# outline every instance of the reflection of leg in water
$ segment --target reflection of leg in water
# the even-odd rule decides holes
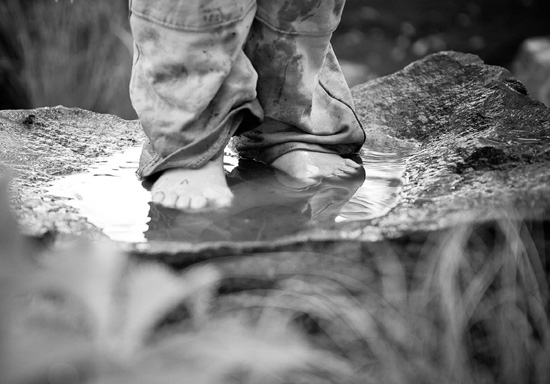
[[[326,177],[343,177],[355,175],[359,172],[361,165],[350,159],[345,159],[336,154],[313,152],[301,150],[297,150],[287,153],[276,159],[271,165],[285,172],[291,176],[306,182],[315,183],[319,178]]]
[[[304,208],[306,201],[303,194],[293,190],[289,195],[274,178],[273,168],[251,161],[245,162],[252,167],[246,171],[247,178],[232,175],[239,174],[239,166],[228,178],[228,182],[235,194],[231,207],[216,211],[198,213],[184,212],[151,204],[149,228],[145,235],[148,240],[197,242],[214,241],[248,241],[269,240],[283,237],[303,229],[309,224],[310,216]]]
[[[148,241],[172,241],[196,243],[208,240],[215,241],[233,241],[233,237],[231,231],[225,231],[215,225],[216,221],[223,217],[219,212],[204,212],[200,213],[184,212],[176,209],[172,209],[150,203],[148,230],[145,232],[145,236]],[[207,238],[205,240],[205,234],[207,234]]]
[[[363,183],[365,179],[365,174],[362,167],[353,177],[344,180],[335,178],[331,179],[325,179],[324,183],[317,187],[318,189],[317,193],[313,194],[309,200],[309,204],[311,208],[312,216],[312,221],[322,223],[333,224],[341,212],[342,208],[346,205]]]
[[[278,239],[295,233],[307,227],[309,215],[289,205],[279,205],[275,204],[252,206],[223,214],[219,211],[213,212],[183,212],[178,210],[166,208],[158,205],[150,204],[150,210],[149,215],[150,219],[148,231],[144,234],[148,241],[173,241],[194,243],[219,242],[261,241]]]
[[[333,222],[342,206],[346,204],[365,180],[365,174],[362,167],[352,176],[348,175],[344,178],[338,177],[328,177],[320,180],[313,186],[308,186],[280,171],[252,161],[241,160],[238,167],[233,170],[227,179],[236,196],[235,204],[243,209],[248,206],[270,205],[291,206],[296,210],[301,212],[307,217],[308,227],[319,222]],[[277,211],[273,209],[273,217],[278,218]]]
[[[256,162],[244,160],[228,175],[228,182],[234,194],[234,200],[231,207],[218,211],[198,213],[183,212],[158,206],[151,204],[149,228],[145,235],[148,240],[197,242],[214,241],[268,241],[295,235],[324,226],[332,226],[342,207],[347,203],[364,179],[364,173],[360,171],[353,177],[341,178],[326,178],[314,187],[295,189],[280,183],[281,178],[288,177],[280,171]]]

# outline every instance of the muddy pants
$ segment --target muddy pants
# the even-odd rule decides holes
[[[134,59],[130,90],[131,99],[148,139],[143,151],[138,174],[144,178],[168,168],[200,168],[208,161],[220,155],[232,137],[241,156],[268,163],[288,152],[299,149],[345,155],[356,154],[364,140],[364,132],[355,114],[351,95],[330,45],[331,34],[338,25],[345,0],[131,0],[131,26],[135,44]]]

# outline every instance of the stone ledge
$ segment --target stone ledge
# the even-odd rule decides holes
[[[325,248],[329,244],[367,243],[401,238],[412,233],[429,233],[462,224],[492,221],[515,210],[514,217],[548,220],[550,200],[550,109],[529,97],[522,84],[503,68],[486,65],[476,56],[454,52],[443,52],[425,58],[392,75],[368,82],[353,89],[358,114],[367,132],[367,148],[402,148],[415,149],[408,161],[402,202],[386,216],[369,221],[338,225],[332,230],[305,237],[300,235],[269,243],[177,244],[152,243],[125,247],[132,253],[149,257],[165,257],[172,259],[178,255],[202,260],[206,254],[213,256]],[[47,201],[43,196],[43,187],[55,177],[83,169],[99,155],[107,155],[140,142],[143,136],[137,122],[75,109],[57,108],[45,108],[29,111],[0,111],[0,140],[6,145],[0,160],[15,167],[13,204],[20,220],[30,235],[41,237],[46,233],[83,234],[93,237],[100,236],[100,231],[92,226],[73,209],[57,201]]]

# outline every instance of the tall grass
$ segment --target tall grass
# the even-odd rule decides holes
[[[225,298],[231,311],[240,306],[244,312],[264,307],[260,319],[274,313],[285,313],[291,323],[304,324],[316,343],[341,355],[355,373],[352,382],[364,383],[548,383],[550,379],[550,321],[548,311],[549,293],[544,256],[538,254],[532,238],[524,225],[512,219],[499,221],[495,226],[478,228],[462,227],[437,240],[439,245],[427,254],[412,255],[416,261],[397,256],[388,245],[380,247],[377,253],[363,265],[351,265],[346,268],[301,271],[296,269],[290,277],[282,277],[276,289],[234,294]]]
[[[301,271],[296,263],[287,271],[270,268],[269,278],[277,281],[276,288],[261,288],[217,295],[215,287],[223,279],[245,278],[236,274],[220,277],[210,264],[177,274],[160,265],[137,264],[116,250],[80,246],[57,250],[39,258],[39,266],[9,267],[6,250],[17,250],[16,235],[0,238],[0,287],[0,306],[10,311],[0,311],[0,366],[8,367],[15,383],[40,382],[54,373],[68,382],[113,383],[137,382],[252,383],[312,382],[353,383],[548,383],[550,379],[550,322],[548,308],[550,295],[545,257],[525,225],[514,219],[503,219],[495,224],[478,227],[459,226],[435,241],[437,246],[406,258],[386,244],[378,246],[375,253],[358,262],[333,259],[331,268],[315,268],[316,263]],[[258,267],[258,280],[266,279],[266,271]],[[184,301],[186,310],[177,305]]]
[[[14,61],[8,69],[13,76],[19,76],[19,83],[23,85],[33,107],[62,105],[70,107],[76,106],[98,112],[111,113],[127,118],[133,117],[134,113],[131,107],[128,94],[129,77],[132,59],[132,39],[127,27],[127,0],[100,1],[82,0],[35,0],[29,1],[7,0],[0,3],[0,24],[1,33],[14,40],[17,52],[21,59],[20,63]],[[7,57],[14,56],[9,52],[0,52],[0,56]]]

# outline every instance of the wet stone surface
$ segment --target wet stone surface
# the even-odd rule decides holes
[[[63,176],[84,171],[100,157],[109,156],[125,148],[138,145],[143,139],[141,129],[136,122],[126,121],[114,116],[94,113],[85,110],[57,107],[31,110],[10,110],[0,111],[0,175],[11,175],[11,203],[24,232],[30,235],[40,237],[51,234],[77,234],[94,238],[103,236],[100,230],[88,222],[79,212],[64,201],[47,195],[47,189],[52,181]]]
[[[376,234],[383,227],[389,237],[402,231],[438,229],[455,224],[497,217],[514,207],[520,215],[547,217],[550,198],[550,109],[529,97],[524,87],[506,69],[486,65],[476,56],[450,52],[430,56],[412,64],[396,74],[369,82],[353,89],[358,111],[369,132],[385,132],[396,138],[419,144],[419,149],[409,158],[405,175],[404,199],[400,205],[388,215],[371,223],[363,229],[363,235]]]
[[[39,237],[49,234],[82,234],[92,237],[110,236],[126,243],[126,249],[141,257],[161,258],[176,264],[187,264],[213,257],[259,254],[292,257],[298,252],[319,261],[318,256],[358,257],[380,242],[392,242],[405,250],[415,246],[414,236],[423,239],[457,225],[482,222],[511,214],[543,221],[548,219],[550,200],[550,110],[527,95],[524,87],[505,69],[485,65],[475,56],[450,52],[429,56],[392,75],[368,82],[353,89],[357,112],[365,127],[368,138],[362,154],[365,172],[362,178],[344,181],[327,181],[306,190],[289,188],[279,174],[264,166],[239,160],[229,152],[226,157],[228,180],[236,196],[236,204],[231,210],[209,214],[186,214],[151,206],[149,196],[133,175],[142,136],[138,123],[75,109],[52,108],[29,111],[0,111],[0,138],[4,147],[0,155],[4,171],[9,165],[14,171],[13,206],[26,233]],[[108,188],[113,188],[119,193],[111,195]]]

